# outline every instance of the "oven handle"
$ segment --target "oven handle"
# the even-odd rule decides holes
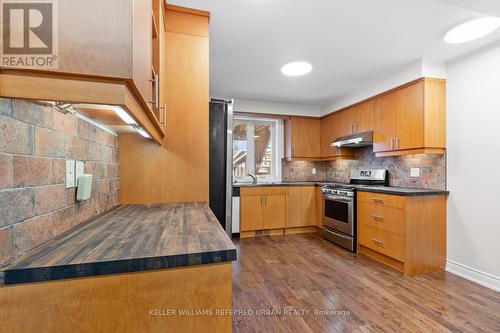
[[[335,196],[323,195],[323,198],[327,200],[337,201],[347,203],[349,203],[353,202],[353,198],[339,197]]]

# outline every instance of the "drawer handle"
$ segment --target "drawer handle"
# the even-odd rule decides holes
[[[383,222],[384,220],[382,216],[372,215],[373,220],[379,222]]]
[[[382,199],[377,198],[373,198],[372,201],[376,203],[383,204],[384,202],[384,200]]]
[[[384,243],[382,243],[384,242],[377,239],[373,238],[372,241],[376,244],[382,246],[383,246]]]

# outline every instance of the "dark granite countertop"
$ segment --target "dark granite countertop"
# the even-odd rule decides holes
[[[255,183],[257,184],[251,183],[237,183],[233,184],[233,187],[269,187],[298,186],[321,186],[325,184],[331,184],[334,182],[322,182],[314,181],[310,182],[306,181],[301,182],[297,181],[297,182],[293,181],[287,182],[289,181],[278,181],[274,182],[269,182]]]
[[[434,195],[448,195],[450,191],[440,190],[429,189],[407,188],[396,187],[384,186],[369,186],[367,187],[362,187],[356,190],[363,192],[367,192],[387,194],[397,195],[404,196],[413,196]]]
[[[10,285],[14,284],[132,272],[233,261],[237,259],[235,247],[207,205],[203,203],[187,203],[183,204],[132,205],[121,206],[95,219],[83,224],[35,249],[0,272],[0,284]]]
[[[449,192],[444,190],[424,189],[383,186],[371,186],[361,187],[357,189],[358,191],[369,192],[381,193],[405,196],[433,195],[449,194]],[[245,183],[233,184],[233,187],[266,187],[275,186],[279,187],[286,186],[320,186],[328,184],[335,184],[335,182],[323,182],[319,181],[311,182],[302,182],[286,181],[278,182],[263,183],[259,183],[255,184],[251,183]]]

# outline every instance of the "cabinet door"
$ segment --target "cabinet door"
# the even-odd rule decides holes
[[[323,227],[323,221],[324,209],[323,198],[322,194],[321,187],[316,187],[316,222],[317,226],[322,227]]]
[[[286,208],[285,199],[285,195],[269,195],[264,197],[263,220],[264,229],[276,229],[285,227],[285,212]]]
[[[314,186],[307,186],[301,188],[301,201],[302,205],[301,216],[301,226],[311,226],[316,225],[316,194]]]
[[[333,114],[321,120],[320,128],[321,136],[320,134],[321,142],[321,156],[324,157],[331,156],[333,151],[331,147],[330,148],[330,143],[335,139],[334,136],[335,135],[334,130],[334,116]]]
[[[396,138],[396,150],[400,150],[418,148],[424,147],[424,82],[422,81],[397,91],[397,118],[395,138]]]
[[[359,133],[373,130],[373,123],[374,101],[369,101],[355,107],[355,122],[354,127],[355,133]]]
[[[152,1],[133,1],[134,10],[133,31],[133,82],[136,88],[150,108],[152,106],[149,103],[153,97],[151,94],[153,90],[151,87],[152,71]]]
[[[298,157],[315,158],[320,156],[320,120],[318,119],[297,117],[292,117],[291,122],[291,133],[292,153],[292,157]]]
[[[396,91],[377,98],[374,103],[374,114],[373,121],[374,133],[373,152],[379,152],[390,151],[394,149],[393,145],[396,135],[396,129],[398,106],[398,95]]]
[[[263,200],[264,200],[262,196],[245,196],[240,198],[240,225],[241,231],[248,231],[261,230],[264,228],[263,221]]]
[[[286,227],[297,227],[301,226],[302,212],[302,196],[301,187],[287,187],[286,194]]]
[[[334,113],[335,120],[335,124],[334,124],[336,137],[334,139],[341,137],[347,136],[352,134],[352,125],[353,123],[352,114],[349,109],[343,111]]]

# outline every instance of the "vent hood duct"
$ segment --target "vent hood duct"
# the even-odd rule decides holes
[[[333,147],[353,147],[351,148],[357,147],[361,147],[373,145],[373,131],[364,132],[344,137],[339,138],[332,142],[330,146]]]

